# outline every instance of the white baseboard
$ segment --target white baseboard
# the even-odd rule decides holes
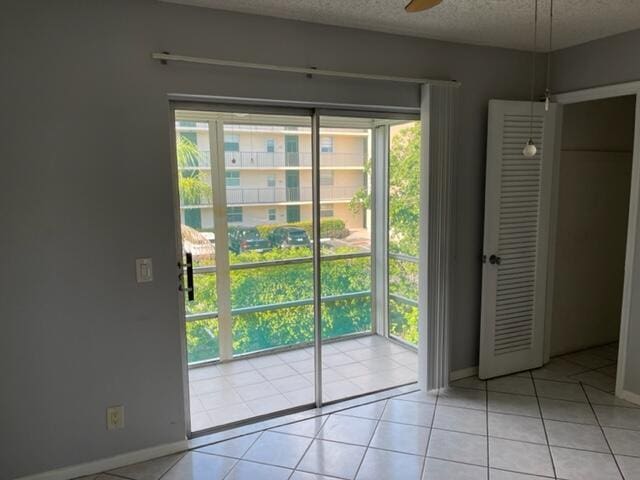
[[[19,478],[18,480],[66,480],[81,476],[94,474],[137,463],[163,456],[187,450],[188,446],[187,439],[175,443],[165,444],[122,454],[81,464],[65,467]]]
[[[478,375],[478,366],[473,366],[475,367],[471,367],[459,370],[451,371],[449,377],[451,381],[455,381],[464,378]]]
[[[626,390],[621,390],[617,396],[629,402],[640,405],[640,395]]]

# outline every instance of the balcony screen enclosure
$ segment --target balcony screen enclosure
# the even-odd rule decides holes
[[[302,405],[331,401],[416,381],[417,307],[417,267],[419,223],[420,122],[414,119],[352,118],[332,115],[276,114],[213,112],[175,109],[176,153],[182,251],[192,257],[194,300],[185,295],[185,325],[191,404],[191,431],[204,430],[233,422]],[[321,328],[321,363],[315,361],[314,333]],[[314,314],[314,295],[319,295],[319,319]],[[318,272],[314,275],[314,255],[318,255]],[[319,191],[314,204],[314,179]]]

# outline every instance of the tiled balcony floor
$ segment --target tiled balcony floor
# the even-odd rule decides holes
[[[314,369],[312,348],[303,348],[247,359],[237,360],[224,364],[191,368],[189,372],[189,384],[191,404],[191,430],[194,432],[314,402]],[[365,337],[323,344],[323,401],[330,401],[417,381],[417,356],[415,351],[379,336],[374,335]]]

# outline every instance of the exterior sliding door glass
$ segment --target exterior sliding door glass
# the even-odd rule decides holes
[[[418,272],[419,230],[420,221],[419,212],[420,188],[420,121],[390,125],[389,140],[388,192],[388,327],[390,336],[412,345],[418,345]]]
[[[233,355],[266,353],[272,350],[307,345],[313,341],[313,285],[311,239],[312,230],[310,173],[311,169],[311,130],[309,118],[266,115],[250,115],[224,119],[224,137],[238,140],[234,151],[224,151],[225,166],[227,221],[229,244]],[[277,372],[265,371],[267,377],[278,378]],[[294,372],[282,366],[278,374]],[[314,373],[303,368],[305,374]]]
[[[333,401],[367,392],[367,384],[354,380],[372,372],[364,365],[369,359],[361,358],[357,360],[358,354],[366,351],[371,342],[368,336],[373,332],[372,313],[372,263],[371,248],[372,218],[369,200],[372,193],[370,178],[372,130],[370,120],[320,116],[319,147],[319,174],[320,202],[319,211],[321,254],[321,287],[322,361],[323,365],[322,378],[323,401]]]
[[[311,217],[311,133],[310,116],[276,115],[215,112],[176,111],[176,147],[181,239],[185,254],[183,275],[188,361],[191,432],[203,431],[315,403],[313,278],[311,240],[313,221]]]
[[[194,290],[199,294],[192,300],[185,294],[187,354],[189,364],[195,365],[216,360],[220,357],[217,291],[216,257],[214,248],[214,223],[209,126],[207,121],[197,121],[178,116],[176,120],[176,150],[179,202],[180,229],[183,253],[182,268],[183,284],[187,286],[187,265],[191,259]]]
[[[384,175],[389,133],[389,121],[377,119],[324,116],[320,118],[319,147],[319,158],[321,262],[321,317],[323,341],[322,350],[322,383],[323,401],[333,401],[409,383],[416,381],[415,351],[390,339],[374,308],[377,303],[376,298],[386,286],[374,278],[382,273],[375,268],[372,252],[380,252],[379,240],[386,234],[385,212],[374,207],[387,197],[385,189],[378,189],[374,176]],[[386,318],[383,310],[379,316]]]

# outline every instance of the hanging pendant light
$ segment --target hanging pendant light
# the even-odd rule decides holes
[[[551,100],[550,87],[551,66],[552,44],[553,22],[553,0],[550,0],[549,21],[549,49],[547,55],[547,67],[546,78],[545,101],[545,111],[549,110]]]
[[[523,155],[529,158],[534,156],[537,152],[537,148],[533,140],[533,128],[534,106],[535,81],[536,73],[536,57],[537,35],[538,5],[538,0],[534,0],[534,13],[533,38],[532,61],[532,71],[530,95],[530,130],[529,138],[523,150]]]

